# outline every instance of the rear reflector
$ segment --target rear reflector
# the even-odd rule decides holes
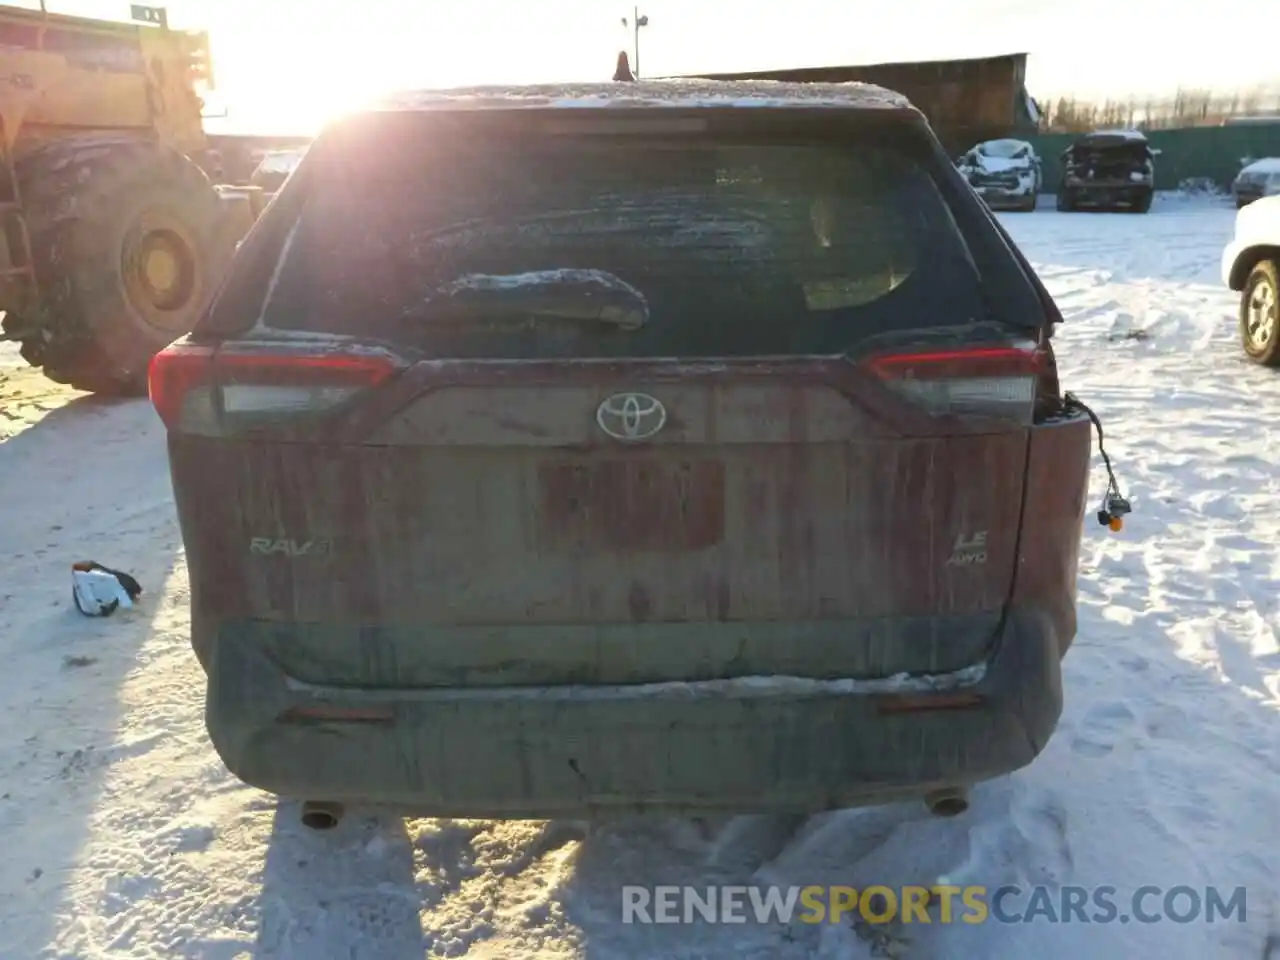
[[[985,699],[978,693],[968,691],[952,693],[895,694],[886,694],[875,697],[874,701],[877,712],[881,714],[896,714],[971,709],[982,705]]]
[[[950,415],[996,417],[1029,424],[1033,421],[1036,396],[1044,356],[1038,348],[1000,347],[982,347],[970,349],[889,354],[872,357],[865,362],[865,366],[901,397],[937,415]]]
[[[391,378],[404,364],[390,353],[375,351],[348,352],[265,344],[235,348],[216,348],[177,343],[154,356],[149,371],[149,390],[153,405],[168,429],[206,432],[242,428],[263,421],[283,420],[327,412]]]
[[[304,722],[391,723],[395,718],[394,709],[389,706],[373,706],[353,707],[321,704],[310,706],[295,706],[288,709],[278,717],[283,722]]]

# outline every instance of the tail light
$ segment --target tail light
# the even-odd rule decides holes
[[[208,407],[211,397],[209,393],[213,352],[210,348],[173,344],[152,357],[148,371],[148,390],[151,402],[168,429],[177,429],[182,422],[200,419],[192,409],[188,414],[188,409],[197,406]]]
[[[149,394],[154,407],[169,431],[218,434],[330,413],[364,392],[381,385],[404,366],[403,361],[388,352],[370,350],[347,352],[286,345],[245,348],[220,348],[177,343],[154,356],[149,369]]]
[[[1038,344],[1025,348],[1013,346],[886,354],[875,356],[865,361],[865,366],[899,396],[937,415],[996,417],[1029,425],[1034,422],[1037,393],[1048,355]]]

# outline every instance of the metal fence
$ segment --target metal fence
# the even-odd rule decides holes
[[[1246,158],[1280,157],[1280,124],[1243,124],[1149,131],[1147,136],[1153,147],[1161,151],[1155,160],[1157,190],[1174,190],[1184,181],[1190,179],[1210,179],[1224,188],[1229,185],[1241,168],[1241,161]],[[1042,160],[1044,192],[1054,193],[1061,179],[1061,154],[1078,135],[1074,134],[1043,134],[1029,138]]]

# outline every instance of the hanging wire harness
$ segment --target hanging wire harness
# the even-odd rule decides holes
[[[1124,522],[1123,518],[1133,511],[1130,502],[1121,492],[1111,461],[1104,447],[1104,432],[1100,421],[1096,414],[1072,393],[1067,393],[1064,397],[1063,407],[1065,412],[1072,413],[1081,412],[1088,416],[1097,432],[1099,452],[1103,461],[1108,480],[1107,487],[1096,515],[1099,524],[1117,532],[1123,529]]]

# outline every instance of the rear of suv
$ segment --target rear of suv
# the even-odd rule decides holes
[[[1160,152],[1153,148],[1143,133],[1133,130],[1104,130],[1090,133],[1076,139],[1062,154],[1062,175],[1057,194],[1057,210],[1065,212],[1087,209],[1126,209],[1130,212],[1144,214],[1149,212],[1154,196],[1155,174],[1154,159]]]
[[[527,817],[825,809],[913,797],[963,796],[965,786],[1027,765],[1047,743],[1061,710],[1060,660],[1075,636],[1074,590],[1090,453],[1089,422],[1062,402],[1049,338],[1059,314],[1016,248],[955,170],[921,115],[898,96],[867,86],[642,84],[563,93],[535,88],[426,98],[347,118],[321,136],[239,250],[233,270],[196,330],[154,359],[151,396],[164,424],[191,585],[193,645],[208,678],[207,725],[215,748],[234,775],[274,794],[339,804],[376,804],[419,815]]]

